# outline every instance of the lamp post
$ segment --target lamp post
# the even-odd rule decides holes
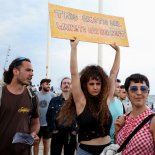
[[[7,51],[5,61],[3,69],[5,70],[6,69],[6,65],[8,61],[8,58],[10,54],[11,49],[10,46],[9,46]]]
[[[103,64],[102,59],[102,55],[103,57],[102,50],[102,44],[98,44],[98,65],[102,66],[102,62]],[[98,0],[98,9],[99,13],[103,13],[103,0]]]
[[[49,69],[50,63],[49,59],[51,58],[50,55],[50,44],[51,46],[50,41],[50,30],[49,21],[48,24],[48,30],[47,34],[48,32],[47,37],[47,45],[46,58],[46,78],[49,78]]]
[[[49,71],[50,73],[49,69],[50,63],[49,59],[51,59],[50,53],[51,41],[51,33],[49,20],[50,16],[49,18],[49,11],[48,13],[48,24],[47,37],[47,45],[46,58],[46,78],[49,78],[49,74],[50,76]],[[48,4],[49,4],[49,0],[48,0]]]

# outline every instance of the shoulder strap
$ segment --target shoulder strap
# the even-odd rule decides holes
[[[2,94],[2,90],[3,86],[0,86],[0,105],[1,107],[1,102]]]
[[[31,98],[32,108],[32,116],[35,112],[36,106],[36,97],[34,92],[30,86],[27,86],[27,89],[29,94]]]
[[[128,143],[132,138],[144,125],[154,116],[155,116],[155,114],[152,114],[150,115],[143,120],[142,123],[137,126],[134,130],[126,139],[117,151],[117,153],[121,152],[126,146]]]
[[[1,107],[1,102],[2,94],[2,90],[5,85],[5,83],[3,81],[0,85],[0,105]]]
[[[27,89],[29,94],[31,98],[35,97],[35,94],[31,87],[32,86],[27,86]]]

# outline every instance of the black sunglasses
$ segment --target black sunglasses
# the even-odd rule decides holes
[[[149,91],[149,88],[146,86],[139,86],[141,87],[136,86],[133,86],[129,87],[129,90],[134,93],[136,93],[140,88],[141,92],[146,93],[150,92]]]

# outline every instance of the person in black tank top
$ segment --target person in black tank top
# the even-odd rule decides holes
[[[77,49],[78,39],[71,41],[71,49],[70,68],[72,83],[72,91],[69,98],[64,105],[59,115],[58,121],[60,124],[63,123],[67,126],[73,122],[76,118],[78,126],[78,137],[79,145],[77,151],[77,155],[99,155],[103,151],[104,147],[110,145],[110,133],[109,133],[112,121],[111,114],[109,110],[109,101],[113,95],[114,91],[115,80],[119,69],[120,57],[119,47],[115,44],[111,45],[111,46],[116,52],[115,60],[112,68],[110,74],[110,78],[106,73],[101,67],[97,65],[93,65],[87,66],[82,70],[80,74],[78,73],[77,54]]]

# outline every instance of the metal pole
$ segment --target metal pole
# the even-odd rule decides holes
[[[103,62],[102,61],[103,54],[101,53],[103,52],[102,49],[102,44],[98,44],[98,65],[102,66]],[[98,9],[99,13],[103,13],[103,0],[99,0],[98,3]]]
[[[49,74],[50,76],[49,71],[50,62],[49,59],[51,58],[50,54],[50,50],[51,44],[50,43],[51,39],[51,35],[50,31],[51,33],[50,28],[50,26],[49,19],[50,21],[49,16],[49,11],[48,14],[48,24],[47,37],[47,45],[46,58],[46,78],[49,78]],[[48,3],[49,5],[49,0]]]
[[[47,41],[47,46],[46,59],[46,78],[49,78],[49,67],[50,65],[49,64],[50,60],[49,62],[50,56],[50,34],[49,21],[48,24],[48,28]]]
[[[8,61],[8,58],[10,54],[11,48],[9,44],[8,49],[6,55],[6,57],[3,69],[5,70],[6,69],[6,65]]]

